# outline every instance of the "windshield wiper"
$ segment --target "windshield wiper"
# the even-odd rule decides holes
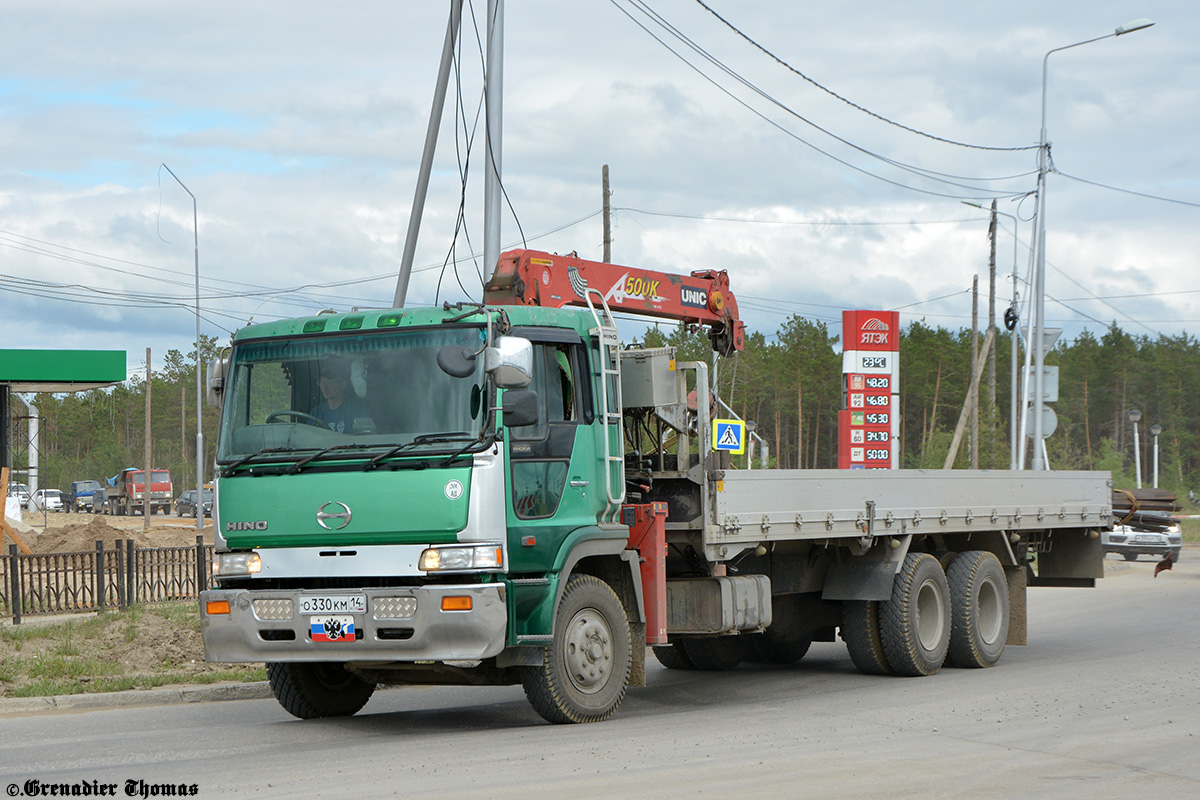
[[[447,467],[453,464],[453,462],[477,444],[483,440],[477,438],[467,443],[465,446],[442,461],[438,466]]]
[[[276,453],[293,452],[293,448],[281,447],[270,447],[261,449],[253,453],[243,457],[223,468],[226,472],[230,472],[262,455]]]
[[[456,432],[453,433],[425,434],[417,437],[410,442],[396,446],[374,457],[364,466],[364,470],[370,470],[375,468],[383,461],[413,447],[426,444],[453,442],[469,439],[472,444],[476,442],[478,438],[466,432]]]
[[[287,470],[287,474],[297,474],[305,465],[314,460],[320,458],[332,452],[347,450],[354,450],[376,447],[380,446],[376,444],[358,443],[337,445],[322,449],[304,458],[299,460]]]

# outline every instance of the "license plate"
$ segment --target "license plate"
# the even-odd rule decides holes
[[[1156,537],[1138,536],[1133,539],[1134,544],[1160,544],[1161,540]]]
[[[312,616],[310,620],[310,632],[313,642],[353,642],[355,638],[355,631],[353,617],[349,616]]]
[[[352,613],[363,614],[366,610],[365,595],[308,595],[299,597],[299,609],[301,614],[339,614]]]

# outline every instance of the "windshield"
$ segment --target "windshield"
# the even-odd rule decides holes
[[[478,436],[487,414],[482,357],[477,360],[474,374],[454,379],[439,368],[436,359],[440,349],[451,344],[479,352],[487,336],[483,328],[475,326],[445,326],[347,335],[252,341],[233,348],[217,459],[226,465],[265,452],[275,459],[301,458],[331,448],[346,454],[406,446],[405,454],[456,452]]]

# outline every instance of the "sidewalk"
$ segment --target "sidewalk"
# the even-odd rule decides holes
[[[210,685],[182,685],[143,690],[20,698],[0,698],[0,717],[23,715],[58,711],[165,705],[232,700],[261,699],[273,697],[267,681],[248,683],[227,682]]]

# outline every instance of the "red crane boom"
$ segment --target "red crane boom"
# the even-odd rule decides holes
[[[670,319],[706,327],[715,351],[727,356],[744,348],[744,325],[739,317],[736,300],[730,290],[726,271],[707,270],[695,271],[688,276],[580,259],[574,255],[559,255],[529,250],[513,250],[501,254],[495,271],[484,292],[484,303],[498,305],[526,304],[545,307],[586,306],[589,293],[595,306],[603,296],[611,310]]]

